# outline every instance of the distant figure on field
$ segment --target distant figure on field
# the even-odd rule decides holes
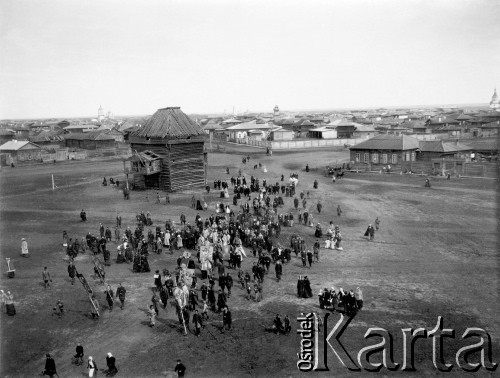
[[[49,272],[47,267],[45,265],[43,272],[42,271],[42,276],[44,283],[44,287],[46,288],[50,286],[50,282],[52,282],[52,280]]]
[[[182,363],[180,359],[178,359],[174,371],[177,373],[178,377],[183,377],[185,374],[186,368]]]
[[[46,354],[46,357],[45,368],[43,372],[43,375],[47,375],[52,378],[55,374],[58,378],[59,377],[56,370],[56,365],[54,360],[51,356],[50,354]]]
[[[364,235],[365,236],[367,236],[370,241],[373,240],[374,240],[375,229],[374,228],[370,223]]]
[[[21,249],[21,256],[24,257],[29,257],[29,254],[27,242],[25,238],[22,238]]]

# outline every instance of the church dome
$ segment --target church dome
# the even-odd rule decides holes
[[[496,88],[495,87],[494,93],[492,97],[492,99],[490,103],[490,108],[495,109],[500,109],[500,101],[497,94]]]

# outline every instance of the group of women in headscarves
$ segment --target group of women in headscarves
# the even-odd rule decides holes
[[[331,289],[325,288],[319,292],[319,304],[322,309],[330,309],[332,312],[337,311],[341,311],[348,315],[352,315],[361,310],[363,306],[363,294],[360,288],[358,286],[355,292],[351,289],[348,293],[341,288],[337,290],[333,286]]]
[[[310,282],[307,276],[299,276],[299,278],[297,284],[297,293],[298,297],[303,298],[311,298],[312,296],[312,292]]]
[[[330,222],[330,225],[327,232],[327,238],[325,241],[325,247],[326,249],[330,249],[343,250],[342,245],[342,235],[340,231],[339,225],[333,226],[333,222]]]

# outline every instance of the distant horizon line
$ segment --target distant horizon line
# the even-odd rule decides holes
[[[445,104],[423,105],[391,106],[380,106],[358,107],[326,108],[307,108],[291,110],[290,109],[278,110],[282,112],[298,113],[303,112],[321,112],[344,111],[358,111],[380,109],[403,109],[420,108],[424,109],[435,108],[454,108],[489,107],[489,103],[469,103],[467,104]],[[0,119],[0,122],[11,121],[36,120],[59,119],[89,118],[93,119],[98,117],[92,116],[53,116],[51,117],[40,117],[18,118],[6,118]],[[247,113],[272,113],[274,111],[248,110],[242,113],[220,112],[195,112],[185,113],[188,114],[212,115],[214,114],[239,115]],[[127,118],[134,117],[145,117],[153,114],[155,112],[148,114],[127,114],[115,115],[115,117]],[[161,107],[156,110],[162,109],[165,107]]]

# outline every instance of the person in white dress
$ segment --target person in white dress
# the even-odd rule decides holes
[[[88,360],[88,364],[87,369],[88,367],[88,376],[90,377],[94,377],[94,374],[96,374],[97,368],[92,356],[89,356]]]
[[[25,257],[29,257],[29,254],[27,242],[25,238],[22,238],[21,249],[21,256]]]

